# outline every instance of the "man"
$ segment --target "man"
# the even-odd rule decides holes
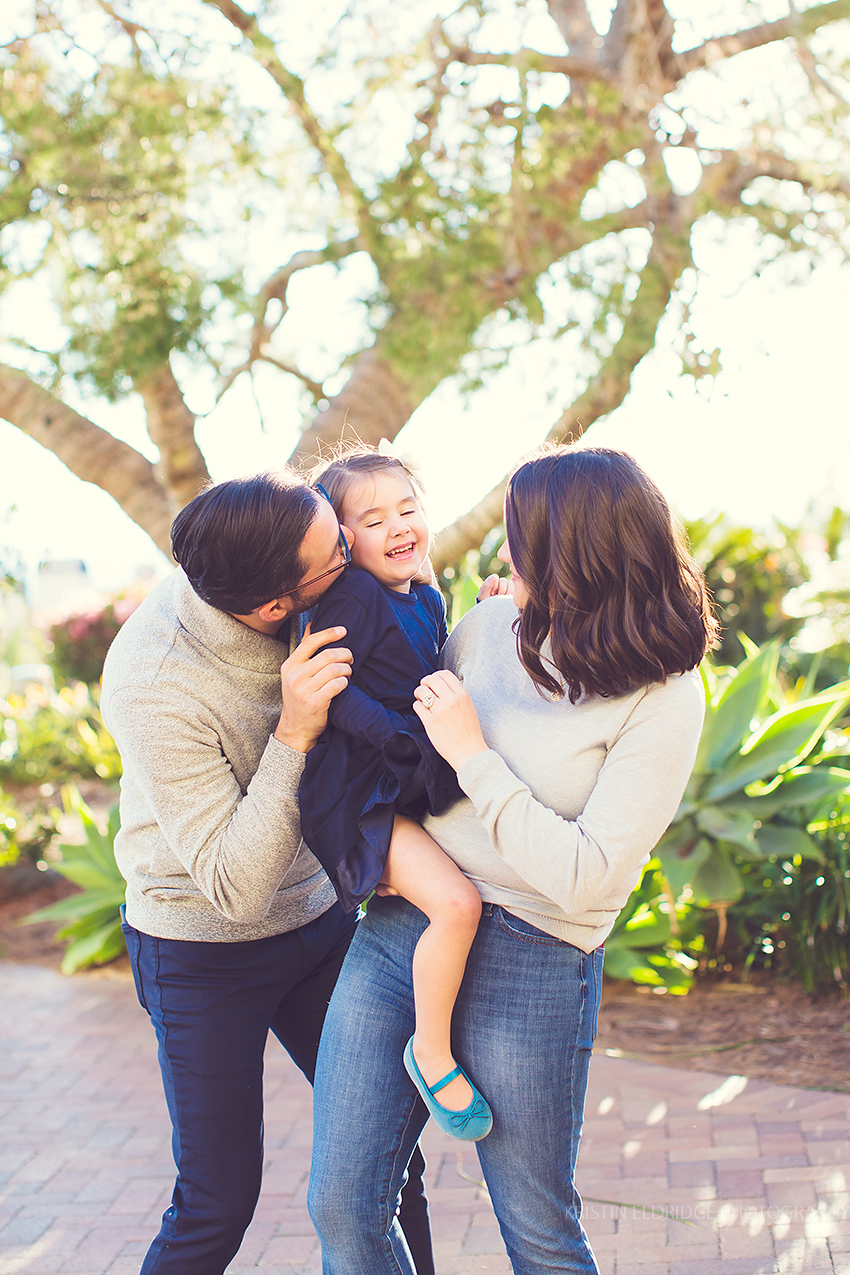
[[[262,1170],[262,1058],[270,1028],[310,1081],[329,997],[353,932],[354,918],[343,914],[329,880],[300,837],[298,786],[305,755],[324,729],[330,700],[346,686],[352,666],[342,627],[302,636],[302,618],[349,562],[348,542],[327,499],[292,473],[231,480],[204,491],[179,514],[172,528],[173,551],[180,568],[158,586],[123,627],[107,656],[103,682],[102,713],[122,755],[121,827],[114,853],[127,883],[125,933],[139,999],[155,1025],[178,1174],[171,1204],[144,1261],[141,1275],[220,1275],[235,1255],[257,1203]],[[399,1214],[420,1275],[434,1272],[418,1150]]]

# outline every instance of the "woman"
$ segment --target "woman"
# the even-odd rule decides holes
[[[424,826],[479,890],[485,907],[453,1018],[454,1054],[488,1094],[494,1129],[477,1150],[514,1271],[521,1275],[598,1270],[580,1221],[580,1201],[573,1179],[601,987],[602,944],[680,801],[695,755],[705,706],[697,665],[716,634],[700,575],[682,544],[662,495],[628,455],[607,450],[556,448],[522,465],[510,479],[505,508],[507,539],[499,556],[512,567],[513,598],[492,597],[464,618],[443,650],[443,669],[423,679],[414,706],[437,750],[453,765],[466,798]],[[324,1275],[410,1275],[414,1268],[394,1215],[407,1164],[428,1114],[398,1059],[414,1023],[409,960],[426,918],[401,898],[374,899],[355,937],[332,999],[319,1053],[310,1209],[323,1245]]]

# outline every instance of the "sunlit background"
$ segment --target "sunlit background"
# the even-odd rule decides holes
[[[764,526],[774,517],[797,524],[809,507],[850,506],[850,445],[846,381],[850,271],[837,253],[809,275],[792,279],[795,263],[760,266],[753,240],[745,226],[723,225],[716,233],[700,228],[693,252],[703,275],[689,317],[697,348],[719,351],[721,369],[717,377],[685,375],[671,344],[681,302],[672,303],[656,348],[636,370],[630,395],[620,409],[591,428],[590,441],[629,450],[645,466],[683,516],[691,518],[721,511],[749,525]],[[446,381],[414,414],[396,441],[399,448],[421,462],[432,528],[440,529],[492,487],[523,451],[543,437],[572,395],[578,372],[551,341],[543,339],[515,350],[507,367],[467,397],[458,379]],[[165,559],[107,495],[71,475],[57,459],[12,426],[0,421],[0,543],[18,553],[30,581],[41,560],[82,558],[95,588],[112,589],[125,585],[142,568],[166,569]],[[259,368],[253,388],[243,376],[216,407],[213,377],[178,368],[192,410],[208,413],[198,422],[198,439],[215,479],[282,464],[294,445],[302,418],[296,385],[268,369]],[[338,272],[323,266],[294,279],[290,289],[301,345],[315,341],[316,358],[352,347],[365,322],[361,299],[371,282],[360,253]],[[0,333],[44,347],[63,341],[43,281],[36,279],[10,288],[0,302]],[[78,396],[69,384],[64,398],[90,418],[155,460],[138,399],[117,405]],[[270,263],[306,245],[303,238],[271,242],[258,232],[250,242],[251,266],[260,279]],[[770,79],[772,50],[732,62],[726,74]],[[333,21],[335,6],[327,3],[306,13],[300,37],[307,57],[324,20]],[[564,48],[553,23],[542,14],[535,28],[540,49],[558,52]],[[7,1],[0,16],[2,41],[19,29],[25,5]],[[244,91],[261,107],[265,96],[262,77],[253,76]],[[718,23],[739,7],[715,3]],[[608,5],[599,0],[599,21],[607,21]],[[675,177],[685,189],[689,175],[684,171]],[[626,195],[629,172],[620,164]],[[387,146],[395,144],[388,124]]]

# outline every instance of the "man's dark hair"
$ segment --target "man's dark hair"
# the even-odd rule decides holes
[[[205,489],[179,513],[171,528],[173,556],[184,570],[196,593],[207,603],[220,610],[243,616],[296,587],[307,571],[299,550],[305,535],[317,514],[317,497],[303,479],[292,471],[278,471],[225,481]]]

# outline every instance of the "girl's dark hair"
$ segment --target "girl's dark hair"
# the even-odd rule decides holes
[[[515,624],[519,658],[539,689],[561,696],[566,688],[573,704],[582,694],[616,696],[696,667],[718,634],[702,575],[686,547],[684,535],[659,490],[629,454],[607,449],[573,448],[555,447],[521,465],[509,480],[505,504],[506,530],[513,566],[529,595]],[[552,653],[541,657],[541,647],[548,636]]]
[[[342,522],[342,507],[346,493],[354,480],[370,475],[387,472],[399,474],[408,480],[417,499],[421,502],[422,490],[421,485],[413,473],[399,457],[383,454],[365,444],[353,443],[342,445],[330,461],[321,462],[311,473],[310,480],[314,485],[321,484],[327,492],[338,518]]]
[[[245,615],[296,587],[307,571],[300,553],[302,541],[316,515],[319,498],[294,471],[279,471],[225,481],[205,489],[179,513],[171,528],[173,556],[184,570],[196,593],[209,605],[233,614]]]

